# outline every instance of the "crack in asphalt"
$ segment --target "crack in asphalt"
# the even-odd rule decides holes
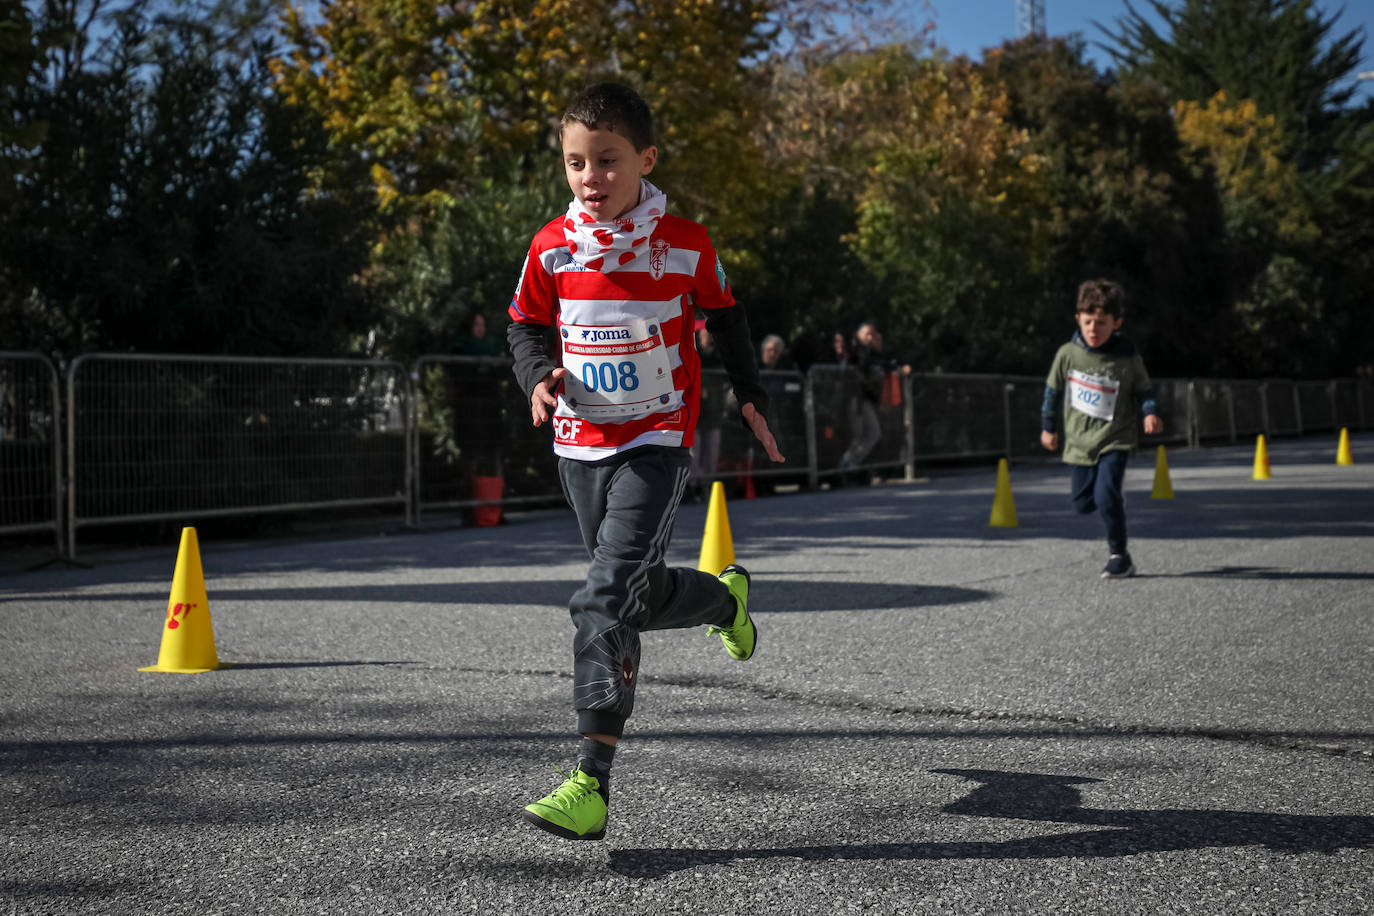
[[[1064,728],[1063,735],[1102,733],[1124,737],[1192,738],[1244,744],[1374,761],[1374,734],[1359,732],[1335,732],[1325,735],[1305,735],[1288,732],[1240,728],[1167,726],[1109,721],[1058,713],[986,709],[926,704],[894,704],[841,695],[818,695],[770,685],[737,681],[724,678],[641,675],[644,682],[680,687],[720,688],[747,692],[766,700],[781,700],[807,706],[893,716],[939,718],[972,721],[1001,721],[1022,724],[1049,724]],[[574,676],[568,671],[526,669],[504,673],[531,676],[552,676],[570,680]],[[1366,738],[1372,742],[1369,748],[1341,742]],[[464,668],[467,672],[491,674],[492,670]]]

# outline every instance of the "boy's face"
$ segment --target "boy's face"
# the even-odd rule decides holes
[[[562,130],[562,148],[566,176],[571,189],[582,208],[599,222],[609,222],[627,213],[639,203],[640,179],[650,173],[656,161],[657,149],[651,146],[637,152],[632,142],[621,134],[605,129],[592,130],[579,123],[571,123]]]
[[[1113,316],[1101,309],[1088,312],[1078,312],[1076,317],[1082,336],[1090,347],[1098,347],[1105,343],[1122,325],[1124,318],[1119,316]]]

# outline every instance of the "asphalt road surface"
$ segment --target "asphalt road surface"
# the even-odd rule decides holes
[[[751,570],[761,646],[751,662],[735,663],[704,630],[646,633],[636,714],[617,755],[607,839],[569,843],[520,821],[521,806],[552,789],[573,760],[568,597],[583,576],[586,562],[569,512],[515,515],[504,525],[321,540],[200,545],[221,670],[189,675],[138,672],[157,660],[177,547],[87,556],[93,569],[51,568],[0,575],[0,913],[610,914],[1209,913],[1362,914],[1374,911],[1374,436],[1354,437],[1355,466],[1336,466],[1334,439],[1270,442],[1272,480],[1251,480],[1251,448],[1169,452],[1175,500],[1151,500],[1154,454],[1137,454],[1126,479],[1136,579],[1104,582],[1100,522],[1073,514],[1061,466],[1012,467],[1017,528],[988,527],[996,475],[988,468],[909,482],[729,502],[735,556]],[[699,504],[680,511],[671,561],[696,566],[707,511]]]

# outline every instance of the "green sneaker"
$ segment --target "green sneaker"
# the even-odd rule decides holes
[[[734,597],[737,605],[737,612],[733,623],[727,627],[710,627],[708,635],[719,635],[730,656],[739,661],[748,660],[754,652],[757,638],[757,629],[747,611],[747,605],[750,586],[750,576],[743,567],[733,564],[726,567],[718,576]]]
[[[607,815],[607,805],[600,792],[600,781],[577,768],[571,774],[558,770],[566,779],[553,793],[525,807],[522,813],[525,819],[539,828],[568,839],[585,840],[598,840],[604,837]]]

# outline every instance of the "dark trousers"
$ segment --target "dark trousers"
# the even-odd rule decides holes
[[[1071,497],[1074,508],[1080,513],[1087,514],[1097,511],[1105,526],[1109,549],[1112,554],[1125,554],[1127,550],[1127,532],[1123,483],[1129,452],[1123,448],[1104,452],[1095,465],[1071,465]]]
[[[687,448],[643,447],[594,463],[560,458],[559,469],[563,492],[576,514],[584,544],[591,558],[586,581],[570,598],[570,614],[577,631],[574,640],[574,703],[580,733],[620,736],[633,707],[640,657],[640,633],[648,630],[692,627],[703,624],[727,625],[734,620],[735,606],[731,592],[713,575],[693,569],[667,566],[664,560],[676,512],[688,482],[691,463]]]

